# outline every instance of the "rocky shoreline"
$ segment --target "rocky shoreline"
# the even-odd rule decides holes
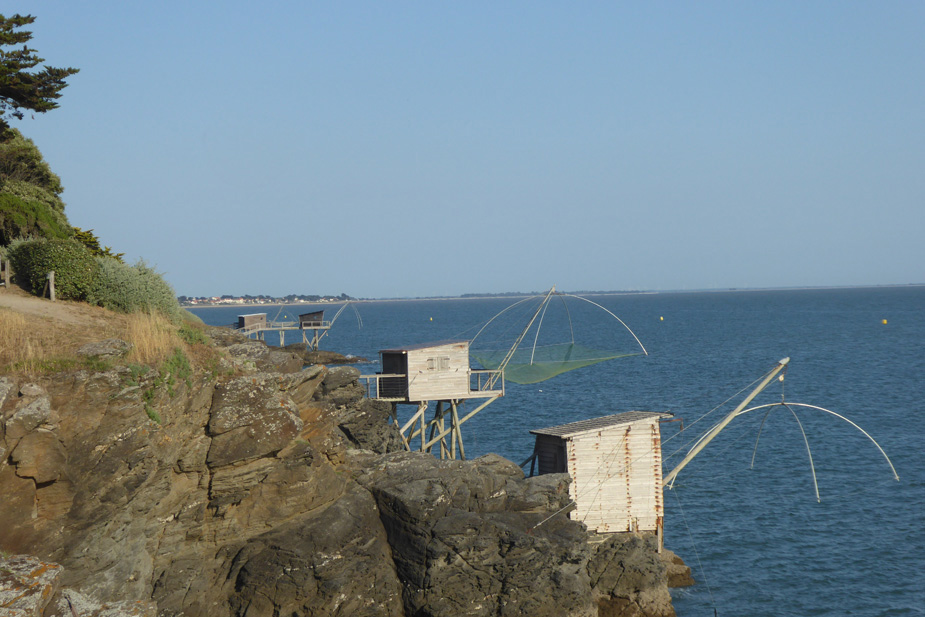
[[[133,615],[242,616],[283,615],[402,616],[673,616],[668,579],[689,572],[669,550],[658,555],[654,538],[625,533],[595,538],[563,512],[568,502],[568,475],[562,474],[526,478],[515,464],[494,454],[470,461],[439,461],[430,455],[406,452],[384,404],[366,399],[355,367],[316,364],[303,370],[303,357],[215,327],[208,332],[225,357],[216,371],[194,375],[170,388],[155,387],[164,376],[152,370],[140,376],[126,366],[102,372],[78,371],[26,381],[8,375],[0,378],[0,606],[14,615]]]

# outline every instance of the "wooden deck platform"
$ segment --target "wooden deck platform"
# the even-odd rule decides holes
[[[266,332],[280,332],[280,347],[284,345],[286,331],[302,331],[302,340],[312,351],[316,351],[321,338],[331,327],[332,321],[314,322],[310,325],[303,324],[298,321],[264,321],[240,327],[236,324],[231,325],[237,332],[263,340]],[[312,332],[311,337],[307,336],[308,332]]]

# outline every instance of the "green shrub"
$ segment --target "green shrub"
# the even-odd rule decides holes
[[[209,339],[204,333],[203,331],[185,322],[180,325],[177,335],[189,345],[198,344],[208,344]]]
[[[186,309],[181,309],[181,318],[186,322],[192,324],[204,324],[203,320],[197,315],[193,313]]]
[[[168,394],[172,397],[174,393],[173,387],[179,379],[185,381],[188,387],[191,387],[192,366],[182,349],[176,347],[172,353],[163,364],[162,369],[164,376],[164,380],[168,389]]]
[[[55,281],[56,297],[63,299],[81,300],[86,298],[88,291],[93,284],[99,267],[96,261],[83,245],[70,239],[41,239],[17,243],[10,247],[8,256],[18,281],[22,286],[36,294],[42,294],[47,280],[47,274],[51,271],[55,271]]]
[[[162,424],[162,420],[159,415],[150,405],[146,404],[145,407],[145,411],[149,419],[158,424]]]
[[[56,238],[64,239],[72,236],[72,230],[64,214],[43,203],[27,200],[3,190],[0,194],[0,244],[9,244],[14,238],[21,237]]]
[[[19,180],[4,180],[2,184],[2,192],[18,197],[27,202],[32,202],[44,205],[52,209],[63,219],[65,218],[64,211],[64,205],[60,197],[44,188],[31,183]]]
[[[176,394],[175,387],[182,380],[188,387],[192,387],[192,366],[182,349],[175,347],[171,354],[160,367],[159,375],[154,380],[151,387],[142,395],[146,403],[146,408],[150,408],[150,404],[154,401],[156,390],[164,385],[169,397],[173,398]],[[159,417],[156,421],[160,423]]]
[[[18,181],[31,184],[42,189],[56,198],[63,190],[60,178],[52,172],[39,149],[31,139],[25,137],[16,129],[10,129],[0,132],[0,182]],[[58,199],[56,208],[63,211],[65,205]]]
[[[173,289],[158,272],[141,260],[132,266],[108,257],[97,257],[98,273],[87,295],[88,302],[124,313],[132,313],[140,311],[157,311],[175,321],[180,319],[180,308]]]
[[[101,246],[99,239],[92,229],[88,230],[84,230],[78,227],[73,227],[74,239],[85,245],[94,257],[109,257],[123,263],[124,253],[113,253],[111,247],[105,246]]]

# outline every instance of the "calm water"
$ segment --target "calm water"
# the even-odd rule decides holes
[[[507,394],[463,426],[469,457],[495,451],[519,463],[531,454],[533,441],[527,430],[628,410],[672,411],[689,429],[679,435],[675,425],[663,426],[665,468],[672,469],[694,438],[732,408],[727,406],[692,424],[766,372],[782,357],[791,357],[785,382],[772,385],[753,404],[787,401],[820,406],[849,418],[872,435],[888,454],[902,479],[897,483],[878,449],[855,428],[829,414],[795,407],[811,448],[822,501],[816,502],[806,449],[798,424],[788,410],[777,406],[768,416],[758,444],[754,469],[750,465],[763,410],[738,418],[680,474],[674,490],[666,491],[666,543],[693,568],[698,586],[672,592],[678,615],[762,616],[925,615],[925,473],[922,462],[925,433],[921,417],[925,379],[925,287],[588,296],[620,317],[642,341],[649,355],[606,362],[527,387],[508,383]],[[369,358],[374,362],[358,366],[363,373],[375,373],[378,349],[456,338],[471,339],[483,323],[515,301],[511,299],[373,302],[356,304],[360,319],[348,307],[322,342],[322,348]],[[570,339],[604,350],[632,350],[635,343],[624,328],[600,309],[567,298],[565,303],[551,303],[538,343]],[[250,307],[195,309],[208,324],[230,324],[238,313],[264,311]],[[516,327],[497,320],[476,341],[475,348],[496,336],[513,342]],[[306,307],[283,307],[279,317],[306,311]],[[514,324],[525,315],[513,309],[504,315]],[[280,308],[266,307],[270,319]]]

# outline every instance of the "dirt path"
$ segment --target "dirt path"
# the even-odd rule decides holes
[[[97,314],[99,309],[83,303],[64,301],[51,302],[47,299],[34,296],[15,286],[8,288],[0,286],[0,307],[8,308],[18,312],[43,317],[70,324],[82,326],[91,326],[103,323],[102,316]]]

